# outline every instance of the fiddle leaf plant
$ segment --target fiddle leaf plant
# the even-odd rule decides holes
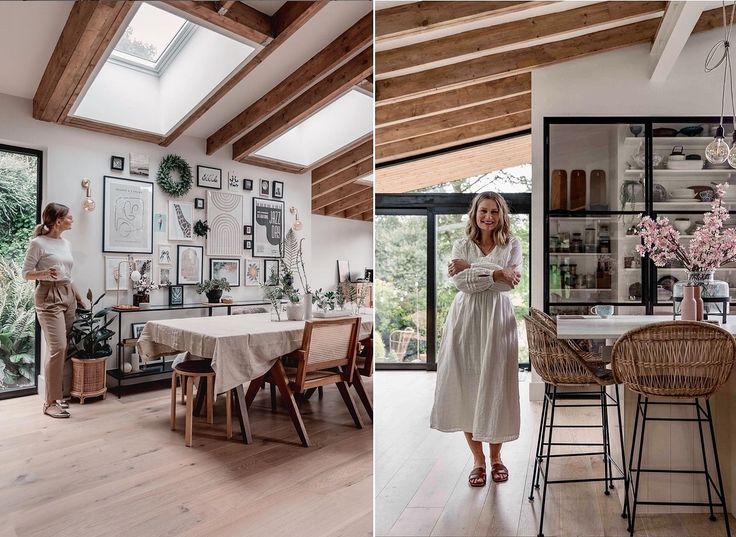
[[[76,317],[69,334],[69,340],[68,353],[69,357],[76,357],[84,359],[98,358],[112,355],[112,348],[108,342],[115,333],[108,328],[115,320],[114,314],[109,320],[105,318],[112,309],[108,307],[95,312],[95,307],[105,295],[104,293],[93,302],[93,295],[90,288],[86,296],[91,305],[89,309],[78,307],[76,311]]]

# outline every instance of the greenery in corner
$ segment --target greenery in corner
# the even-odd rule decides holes
[[[227,279],[224,278],[216,279],[204,280],[204,282],[196,286],[197,293],[202,294],[202,293],[206,294],[212,291],[224,290],[225,291],[230,291],[231,289],[230,285]]]
[[[93,302],[93,295],[90,288],[85,296],[91,305],[89,309],[78,307],[76,311],[77,317],[73,324],[69,335],[68,356],[86,359],[104,357],[113,354],[108,341],[116,333],[108,329],[109,325],[113,323],[115,319],[114,314],[110,319],[104,320],[112,308],[104,308],[95,313],[94,308],[105,295],[104,293]]]
[[[34,347],[35,325],[35,318],[33,305],[34,297],[34,287],[31,282],[27,282],[22,278],[20,266],[14,262],[0,257],[0,389],[7,388],[15,388],[33,384],[34,380],[35,358]]]
[[[208,232],[210,228],[207,221],[198,220],[194,225],[193,230],[195,234],[200,237],[206,237]]]

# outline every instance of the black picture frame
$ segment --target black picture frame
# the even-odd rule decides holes
[[[272,198],[277,199],[283,199],[284,195],[283,188],[284,190],[284,183],[280,181],[275,181],[275,179],[272,183]]]
[[[367,281],[372,283],[373,281],[373,269],[365,268],[364,279]]]
[[[268,180],[262,179],[260,181],[260,195],[263,196],[270,196],[270,185]]]
[[[250,179],[243,179],[243,189],[247,191],[252,191],[253,189],[253,181]]]
[[[248,239],[244,240],[244,249],[247,250],[252,250],[253,246],[253,242],[252,239]]]
[[[204,257],[204,246],[188,245],[177,245],[176,281],[178,285],[194,285],[202,283],[204,274],[203,275]],[[183,254],[190,249],[196,250],[200,253],[197,254],[199,259],[198,279],[196,282],[193,278],[185,280],[182,279],[182,268]]]
[[[169,291],[168,302],[169,306],[179,306],[183,305],[184,289],[183,285],[172,285],[168,287]]]
[[[131,332],[132,336],[134,339],[138,339],[146,324],[145,322],[140,322],[136,323],[131,323]]]
[[[222,190],[222,169],[207,166],[197,165],[197,187]]]
[[[125,158],[120,156],[113,155],[111,158],[110,169],[116,171],[123,171],[124,169]]]
[[[284,238],[284,202],[282,201],[264,198],[254,197],[252,202],[253,248],[253,258],[279,258],[282,254],[279,246]]]
[[[103,180],[102,253],[149,254],[153,254],[153,229],[154,207],[155,196],[154,191],[154,186],[153,182],[134,179],[123,178],[104,175]],[[147,236],[146,245],[139,248],[132,246],[124,247],[114,244],[112,238],[107,237],[108,225],[107,219],[112,215],[114,219],[116,213],[108,204],[112,199],[108,200],[108,190],[112,190],[112,182],[134,183],[147,186],[139,188],[145,188],[148,192],[145,197],[143,210],[149,212],[147,220],[144,224],[148,228],[143,230]],[[110,226],[113,230],[115,226]],[[148,208],[144,204],[148,204]]]
[[[194,201],[194,208],[196,209],[200,209],[200,210],[205,208],[205,202],[204,198],[195,198]]]
[[[244,235],[247,236],[252,236],[253,232],[253,226],[251,225],[244,225]]]
[[[279,285],[280,281],[280,259],[264,259],[264,269],[263,276],[265,285],[271,286],[275,285]],[[275,270],[275,274],[276,276],[275,280],[269,280],[269,269]]]
[[[216,263],[224,262],[231,263],[236,263],[236,269],[234,275],[235,280],[234,282],[227,278],[226,278],[231,287],[240,287],[240,275],[242,267],[240,259],[222,258],[210,258],[210,272],[209,272],[211,280],[215,277],[214,272]]]

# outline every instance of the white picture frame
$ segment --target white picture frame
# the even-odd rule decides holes
[[[104,176],[103,185],[103,252],[110,253],[142,253],[153,254],[153,204],[154,200],[153,183],[145,181]]]
[[[172,284],[171,277],[171,271],[172,269],[169,265],[164,267],[159,267],[159,272],[158,285],[162,287],[167,287]]]
[[[192,245],[177,245],[177,285],[193,285],[202,283],[203,273],[203,269],[204,247]]]
[[[168,237],[170,241],[192,241],[194,237],[193,226],[194,228],[193,213],[193,203],[175,200],[169,200],[169,230]]]
[[[157,264],[160,266],[169,266],[173,265],[174,254],[172,246],[168,244],[159,244],[158,249],[158,253]]]
[[[210,258],[210,279],[226,278],[231,287],[240,287],[240,281],[241,259],[232,259]]]
[[[244,285],[247,287],[259,287],[263,282],[263,265],[261,260],[246,258],[244,264]]]
[[[121,290],[126,291],[130,289],[130,272],[128,262],[127,264],[128,258],[124,256],[104,256],[105,264],[105,291],[114,291]],[[119,270],[120,275],[119,288],[116,274]]]

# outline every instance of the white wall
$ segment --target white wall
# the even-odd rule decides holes
[[[337,259],[344,259],[349,261],[351,278],[363,278],[365,268],[373,268],[373,222],[365,222],[324,216],[312,215],[312,232],[314,239],[312,246],[312,269],[310,273],[310,286],[314,289],[335,289],[337,284]]]

